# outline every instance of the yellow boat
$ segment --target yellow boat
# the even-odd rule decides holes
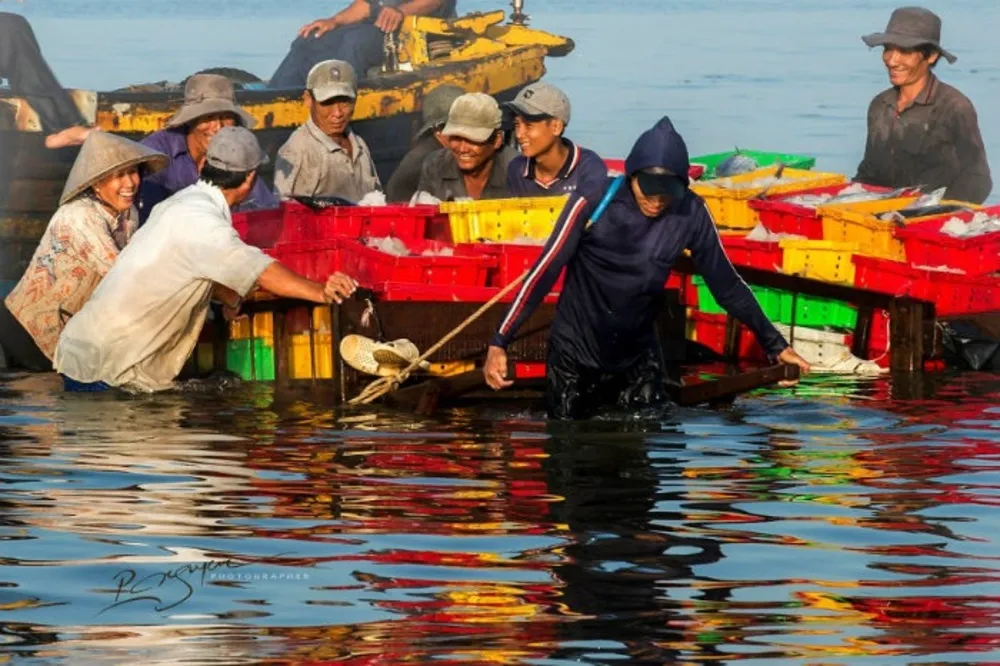
[[[573,40],[527,27],[516,9],[508,23],[504,10],[470,14],[450,20],[409,16],[398,33],[391,64],[362,82],[352,127],[368,142],[384,183],[409,147],[410,139],[417,127],[424,94],[442,83],[452,83],[466,90],[490,93],[502,102],[513,98],[522,87],[543,78],[545,56],[560,57],[572,52]],[[38,116],[25,99],[0,96],[0,287],[20,277],[51,214],[56,210],[59,195],[79,148],[46,150]],[[161,128],[183,102],[183,88],[150,91],[148,86],[136,86],[112,92],[69,90],[85,118],[99,128],[137,140]],[[255,133],[272,158],[291,132],[307,119],[308,112],[299,90],[256,89],[233,76],[239,103],[259,121]],[[271,173],[262,174],[270,182]]]

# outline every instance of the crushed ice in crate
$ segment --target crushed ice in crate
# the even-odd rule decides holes
[[[735,153],[727,158],[716,167],[715,173],[716,177],[729,177],[751,172],[760,168],[758,162],[753,158],[743,154],[737,149]]]
[[[991,216],[983,212],[976,212],[968,223],[957,217],[953,217],[946,221],[940,228],[940,232],[957,238],[969,238],[996,232],[1000,232],[1000,216]]]
[[[421,252],[421,256],[436,256],[449,257],[454,256],[454,249],[448,246],[444,246],[439,248],[428,247]]]
[[[758,223],[751,232],[747,234],[745,238],[750,241],[761,242],[775,242],[784,239],[805,240],[806,236],[784,232],[770,232],[763,224]]]
[[[398,256],[409,256],[410,252],[407,246],[399,238],[393,237],[371,237],[364,239],[366,245],[381,252]]]
[[[441,203],[441,200],[426,191],[417,191],[411,198],[409,204],[410,206],[421,205],[437,205]]]
[[[387,202],[385,194],[380,191],[373,191],[366,194],[362,198],[357,204],[359,206],[385,206]]]

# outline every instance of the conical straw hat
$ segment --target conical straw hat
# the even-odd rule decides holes
[[[344,337],[340,346],[340,353],[343,360],[351,367],[366,374],[385,377],[394,375],[408,366],[419,357],[419,350],[410,340],[401,339],[386,343],[379,343],[365,336],[352,334]],[[425,370],[431,366],[425,360],[419,367]]]
[[[104,131],[96,130],[89,133],[73,165],[64,187],[59,203],[63,205],[85,191],[93,185],[119,170],[142,164],[147,164],[147,174],[161,170],[169,164],[169,157],[131,140]]]

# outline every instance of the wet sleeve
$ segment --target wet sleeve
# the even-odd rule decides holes
[[[789,345],[787,341],[767,318],[749,287],[739,275],[726,255],[715,224],[707,207],[703,202],[698,202],[695,206],[693,235],[689,244],[693,259],[711,292],[721,306],[750,329],[766,352],[774,358]]]
[[[576,251],[588,220],[596,207],[581,195],[574,193],[569,198],[539,256],[523,282],[517,295],[502,317],[501,323],[490,340],[490,345],[506,349],[519,327],[526,321],[548,293],[571,258]]]
[[[980,204],[987,199],[992,189],[992,180],[983,140],[979,126],[977,114],[971,102],[963,100],[955,108],[952,120],[954,124],[953,134],[955,147],[960,168],[954,180],[947,188],[947,195],[949,199],[964,201]]]

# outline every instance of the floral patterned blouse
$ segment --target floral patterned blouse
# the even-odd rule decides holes
[[[98,201],[87,195],[82,195],[59,208],[53,216],[23,276],[5,300],[8,309],[32,337],[41,351],[51,359],[66,321],[83,306],[138,227],[138,213],[134,206],[116,218]]]

